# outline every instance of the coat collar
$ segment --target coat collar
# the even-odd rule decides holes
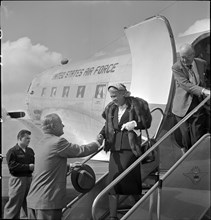
[[[192,63],[192,67],[194,71],[196,79],[197,79],[197,84],[199,84],[200,80],[200,79],[197,67],[197,61],[194,57],[194,59]],[[181,61],[181,59],[179,63],[181,65],[179,65],[181,70],[188,76],[186,77],[189,77],[189,73],[188,69]]]
[[[186,66],[180,61],[182,60],[179,60],[179,65],[180,69],[183,69],[188,70]],[[194,57],[194,61],[193,59],[192,65],[196,65],[196,59]]]
[[[182,70],[188,77],[189,75],[188,68],[180,61],[182,60],[179,60],[179,66],[180,70]],[[194,59],[193,63],[195,61]]]
[[[126,108],[125,112],[123,114],[119,122],[118,121],[118,106],[116,106],[116,108],[114,112],[113,123],[115,124],[113,124],[115,129],[120,129],[122,125],[123,124],[127,122],[128,122],[129,115],[128,108]]]
[[[16,151],[17,150],[22,151],[24,152],[24,151],[18,144],[18,142],[15,146]],[[27,152],[28,147],[26,147],[25,149]]]

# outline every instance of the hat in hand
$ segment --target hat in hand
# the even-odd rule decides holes
[[[73,187],[79,192],[82,193],[86,193],[92,189],[94,187],[96,179],[95,174],[93,170],[90,166],[86,164],[82,164],[81,166],[76,166],[78,167],[73,168],[71,175],[71,179]]]

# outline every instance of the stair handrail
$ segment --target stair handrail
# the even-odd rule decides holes
[[[150,195],[158,188],[160,189],[158,190],[162,190],[162,184],[167,177],[185,160],[185,158],[189,156],[191,152],[195,150],[198,146],[198,142],[200,142],[200,141],[208,136],[210,136],[210,133],[208,133],[204,135],[183,155],[182,156],[169,170],[151,187],[137,203],[129,210],[121,220],[124,220],[128,218],[133,211],[145,201],[149,196]],[[159,220],[160,218],[160,202],[158,197],[157,207],[158,205],[157,210],[158,213],[157,218]]]
[[[150,148],[142,155],[132,164],[124,171],[118,176],[103,190],[98,194],[93,203],[92,208],[92,216],[94,220],[97,220],[95,216],[96,210],[96,206],[99,199],[105,194],[115,185],[121,180],[133,169],[149,154],[154,150],[171,134],[182,124],[190,117],[196,112],[210,99],[210,94],[191,111],[180,121],[174,126],[166,133]],[[143,144],[147,142],[147,140],[143,142]]]
[[[89,156],[83,161],[82,162],[81,164],[83,165],[84,164],[87,162],[93,157],[101,151],[103,150],[104,146],[105,145],[101,145],[101,147],[94,153]]]
[[[80,163],[78,164],[83,165],[84,164],[97,154],[102,150],[103,150],[104,146],[103,144],[97,151],[89,156]],[[66,176],[70,175],[72,173],[72,169],[71,168],[69,172],[67,172]]]
[[[164,117],[164,113],[162,109],[160,107],[157,107],[153,108],[150,112],[152,113],[157,110],[159,110],[162,116],[159,123],[157,127],[157,129],[154,135],[153,136],[154,139],[156,140],[158,133],[159,130]]]

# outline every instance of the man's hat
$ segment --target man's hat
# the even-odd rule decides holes
[[[86,164],[82,164],[81,166],[77,167],[76,167],[72,170],[71,177],[72,184],[75,189],[79,192],[81,193],[85,193],[89,191],[94,187],[96,179],[95,174],[93,170],[90,166]]]

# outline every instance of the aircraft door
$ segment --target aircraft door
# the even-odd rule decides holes
[[[176,50],[175,43],[172,31],[167,19],[162,16],[154,16],[136,25],[125,30],[129,42],[132,59],[132,73],[130,90],[132,95],[140,97],[144,99],[148,102],[151,109],[155,107],[161,107],[164,111],[164,116],[159,128],[156,127],[158,138],[173,126],[174,122],[171,112],[171,104],[173,99],[175,83],[172,76],[172,66],[176,60]],[[172,141],[170,136],[166,141],[159,145],[159,159],[160,157],[159,168],[165,170],[172,166],[178,158],[179,153],[179,149]],[[154,135],[154,126],[150,126],[149,133]],[[154,116],[153,121],[158,117]]]
[[[175,44],[173,36],[170,26],[165,18],[161,16],[157,16],[148,19],[143,22],[129,28],[125,30],[129,43],[132,57],[132,67],[131,92],[133,96],[138,96],[143,98],[152,104],[167,104],[171,85],[172,73],[171,68],[174,62],[175,62],[176,54]]]

